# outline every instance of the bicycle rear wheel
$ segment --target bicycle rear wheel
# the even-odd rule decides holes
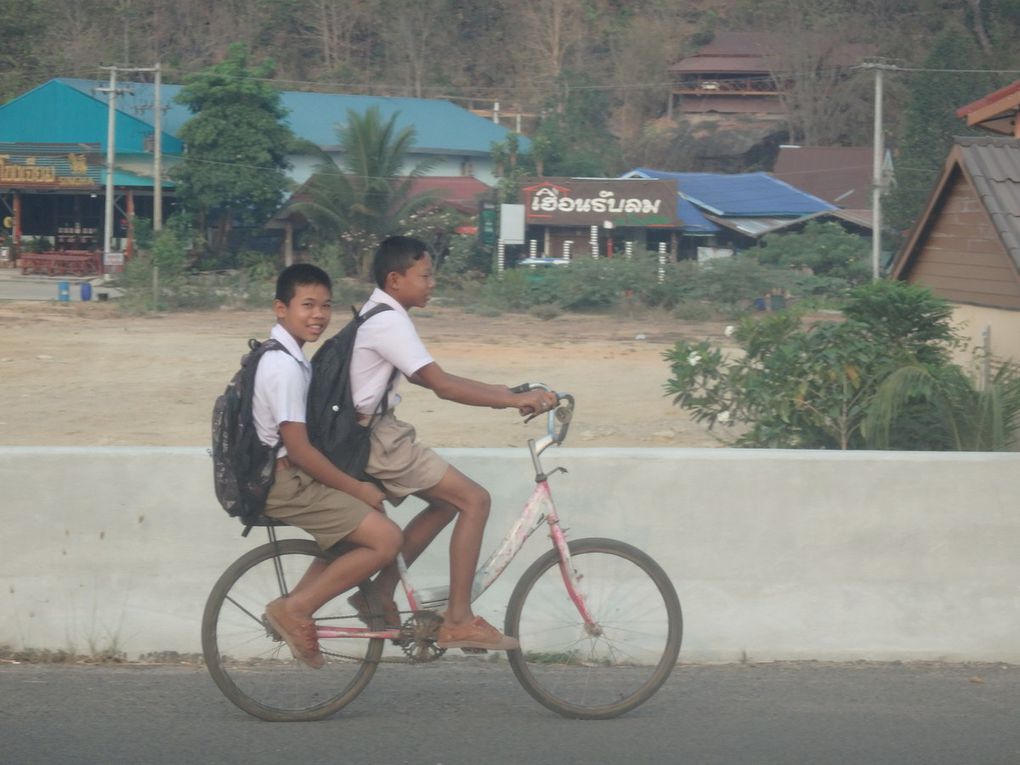
[[[292,539],[262,545],[239,558],[223,573],[211,591],[203,614],[202,641],[205,662],[216,684],[231,702],[250,714],[268,721],[304,721],[324,719],[352,701],[365,687],[375,671],[384,647],[381,639],[338,638],[319,640],[327,664],[318,671],[294,659],[285,643],[274,636],[263,620],[265,605],[293,589],[314,559],[330,559],[313,541]],[[332,626],[361,626],[354,610],[347,603],[348,592],[323,606],[314,617],[318,624]],[[374,593],[363,590],[372,605],[376,601]],[[384,628],[380,617],[372,628]],[[381,613],[377,605],[371,610]]]
[[[507,653],[514,674],[532,697],[553,711],[570,718],[603,719],[619,716],[646,701],[663,685],[676,663],[682,639],[682,617],[679,599],[667,575],[655,561],[635,547],[613,540],[592,538],[569,542],[572,566],[580,575],[579,588],[597,627],[588,629],[565,588],[557,550],[550,550],[531,565],[517,583],[509,602],[504,631],[520,640],[521,648]]]

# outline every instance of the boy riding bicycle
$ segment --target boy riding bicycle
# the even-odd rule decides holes
[[[360,417],[368,422],[385,395],[389,395],[389,409],[373,424],[367,473],[378,482],[394,505],[413,494],[429,503],[404,529],[401,552],[409,566],[448,523],[456,518],[450,545],[450,585],[447,606],[437,640],[438,647],[508,650],[518,647],[516,639],[506,636],[471,611],[471,590],[491,501],[487,491],[416,440],[414,427],[395,418],[394,409],[401,399],[396,391],[401,376],[434,392],[439,398],[473,406],[516,408],[524,415],[552,410],[557,403],[555,394],[541,389],[515,394],[506,386],[489,384],[449,374],[429,355],[408,314],[410,308],[426,306],[434,287],[433,265],[423,241],[398,235],[382,241],[374,256],[373,274],[377,287],[362,308],[363,314],[382,302],[394,309],[379,313],[359,328],[352,357],[351,382],[354,403]],[[388,626],[399,626],[399,613],[392,597],[400,580],[396,563],[388,565],[375,580]],[[358,594],[350,602],[364,614],[368,606]],[[394,369],[401,373],[389,388]]]

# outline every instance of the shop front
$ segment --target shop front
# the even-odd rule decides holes
[[[26,273],[89,275],[102,272],[106,194],[104,158],[98,144],[76,143],[0,143],[0,265],[19,268]],[[130,257],[134,239],[134,221],[136,216],[151,218],[153,211],[151,180],[138,179],[131,173],[121,168],[115,175],[113,228],[110,239],[124,256]],[[135,189],[136,179],[151,185]]]

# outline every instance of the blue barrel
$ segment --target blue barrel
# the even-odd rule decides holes
[[[91,283],[87,281],[80,284],[80,297],[82,301],[90,301],[92,296],[92,287]]]
[[[58,284],[58,300],[61,302],[68,302],[70,299],[70,289],[69,282],[65,281],[60,281]]]

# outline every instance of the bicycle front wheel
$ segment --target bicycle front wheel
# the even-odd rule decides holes
[[[550,709],[568,718],[601,719],[616,717],[644,703],[663,685],[676,663],[682,639],[682,616],[679,600],[669,578],[657,563],[638,549],[619,541],[593,538],[570,542],[571,565],[580,577],[577,586],[595,623],[587,626],[565,588],[557,550],[550,550],[531,565],[517,584],[510,599],[504,631],[520,640],[520,648],[507,654],[516,677],[531,696]]]
[[[265,605],[292,590],[315,560],[331,560],[313,541],[291,539],[263,545],[250,551],[229,566],[212,589],[203,614],[202,641],[205,662],[215,682],[230,701],[252,715],[268,721],[306,721],[327,718],[353,700],[364,689],[374,673],[383,650],[383,640],[355,638],[319,639],[326,665],[315,670],[293,658],[285,642],[276,637],[264,620]],[[328,626],[362,626],[344,594],[323,606],[315,615],[316,624]],[[375,594],[363,590],[371,603],[375,603]],[[373,627],[383,629],[381,617]]]

